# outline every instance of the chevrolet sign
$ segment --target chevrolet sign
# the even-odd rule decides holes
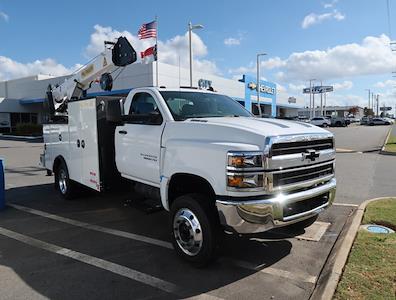
[[[275,94],[275,88],[269,87],[270,86],[260,85],[260,92],[270,94],[272,95]],[[248,84],[248,88],[252,90],[257,90],[257,84],[253,82],[251,82]]]

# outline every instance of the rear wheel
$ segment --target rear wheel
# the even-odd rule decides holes
[[[76,193],[76,187],[74,182],[70,179],[67,167],[65,163],[63,162],[62,161],[55,172],[55,187],[61,195],[64,198],[68,200],[74,198],[74,197]]]
[[[176,199],[171,208],[171,222],[172,242],[175,250],[179,256],[198,267],[204,266],[216,258],[220,228],[215,208],[209,205],[209,200],[205,195],[195,194],[187,194]]]

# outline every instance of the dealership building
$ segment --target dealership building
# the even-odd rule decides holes
[[[47,75],[36,75],[23,78],[0,82],[0,132],[6,132],[13,131],[18,123],[42,123],[46,121],[45,96],[48,84],[54,85],[61,84],[68,76],[55,77]],[[211,87],[218,92],[230,96],[256,115],[258,114],[257,95],[257,85],[256,78],[244,74],[239,81],[210,74],[193,71],[193,86],[205,89]],[[88,96],[125,94],[134,88],[146,86],[156,86],[156,63],[145,64],[135,63],[112,73],[115,79],[112,92],[105,92],[101,90],[98,84],[94,84],[88,91]],[[288,117],[297,116],[298,109],[303,106],[295,98],[289,99],[277,99],[277,88],[275,83],[264,81],[260,81],[260,104],[263,115],[275,117]],[[172,88],[190,85],[189,69],[162,63],[158,63],[158,85]]]

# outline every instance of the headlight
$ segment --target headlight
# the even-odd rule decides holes
[[[248,152],[229,152],[227,157],[228,161],[227,172],[227,186],[229,190],[240,190],[249,191],[262,190],[264,187],[263,157],[263,153],[259,152]]]
[[[263,154],[260,152],[228,152],[228,169],[233,169],[231,170],[237,169],[258,168],[263,168]]]
[[[227,183],[228,187],[240,189],[248,188],[252,189],[261,188],[264,186],[263,174],[252,173],[246,173],[242,174],[240,173],[236,174],[228,173],[227,176]]]

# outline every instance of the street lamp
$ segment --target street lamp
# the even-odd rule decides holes
[[[315,109],[314,106],[314,102],[312,100],[312,82],[316,80],[317,79],[311,79],[309,80],[310,86],[310,119],[312,119],[314,110]]]
[[[260,67],[260,56],[264,56],[268,54],[265,53],[261,53],[257,54],[257,89],[257,100],[259,115],[260,119],[262,116],[262,114],[260,102]]]
[[[370,104],[371,90],[370,89],[366,89],[364,90],[368,91],[368,107],[366,108],[370,109]]]
[[[193,62],[192,51],[192,30],[196,29],[200,29],[204,28],[203,25],[198,24],[194,25],[193,26],[191,22],[190,21],[188,25],[189,37],[189,48],[190,66],[190,87],[192,87],[192,71],[193,65],[192,67]]]

